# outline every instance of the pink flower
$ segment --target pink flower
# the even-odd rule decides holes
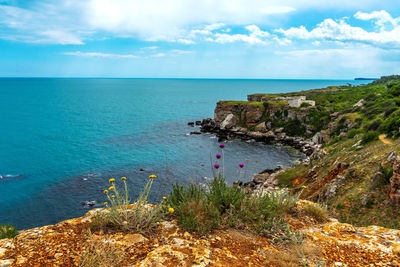
[[[221,166],[219,164],[215,164],[214,167],[215,168],[217,169]]]
[[[222,156],[219,154],[217,154],[216,157],[218,159],[220,159]]]
[[[222,150],[225,146],[224,144],[220,144],[219,146]]]
[[[240,163],[238,164],[240,168],[243,168],[245,166],[244,163]]]

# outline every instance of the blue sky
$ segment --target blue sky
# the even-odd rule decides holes
[[[340,0],[186,0],[78,0],[38,1],[0,0],[0,77],[80,77],[231,78],[272,78],[351,79],[355,77],[376,77],[392,74],[400,74],[400,6],[397,0],[362,0],[356,1]]]

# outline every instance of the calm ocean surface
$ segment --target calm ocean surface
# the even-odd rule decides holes
[[[187,126],[187,122],[213,116],[214,104],[219,100],[245,100],[248,93],[273,93],[294,91],[349,83],[361,84],[367,81],[310,80],[212,80],[178,79],[23,79],[5,78],[0,80],[0,223],[13,224],[20,228],[25,228],[55,223],[61,220],[83,215],[88,209],[80,204],[84,201],[94,200],[101,204],[105,200],[102,192],[108,185],[107,178],[126,176],[131,187],[132,197],[137,196],[149,174],[157,174],[151,199],[154,203],[169,191],[172,182],[206,181],[203,177],[210,177],[210,154],[215,155],[219,150],[217,141],[213,135],[187,135],[194,128]],[[237,141],[226,143],[225,158],[226,175],[230,183],[238,179],[237,163],[249,160],[246,177],[241,180],[249,180],[254,173],[281,165],[288,165],[302,156],[292,149]],[[147,171],[140,172],[140,167]]]

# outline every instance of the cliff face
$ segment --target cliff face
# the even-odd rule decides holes
[[[101,210],[93,210],[83,217],[64,221],[57,224],[21,231],[20,235],[12,239],[6,239],[0,240],[0,266],[79,266],[84,259],[88,260],[88,253],[102,260],[100,266],[298,266],[302,263],[312,266],[319,264],[319,266],[397,266],[400,261],[400,231],[374,226],[356,228],[348,224],[340,223],[333,219],[325,223],[319,223],[302,213],[302,208],[313,203],[305,201],[299,201],[295,213],[299,214],[286,219],[293,229],[301,231],[306,238],[301,245],[288,247],[283,245],[275,244],[267,238],[255,235],[248,232],[227,229],[218,231],[202,236],[183,231],[172,221],[161,222],[156,232],[148,237],[135,233],[113,232],[115,233],[88,232],[87,230],[95,212],[101,212]]]
[[[223,129],[227,130],[237,127],[242,127],[251,130],[256,129],[257,131],[264,132],[277,128],[284,128],[283,131],[286,131],[289,136],[303,136],[315,134],[315,129],[311,124],[312,117],[311,113],[315,111],[315,107],[293,108],[288,105],[286,101],[261,102],[221,101],[217,103],[214,113],[214,120],[217,125]],[[291,125],[295,123],[298,125]]]

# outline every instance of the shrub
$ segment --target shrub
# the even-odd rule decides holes
[[[362,133],[362,130],[360,129],[351,129],[348,133],[348,138],[353,138],[358,134]]]
[[[391,106],[393,107],[388,107],[385,111],[384,116],[387,117],[392,114],[392,113],[398,109],[399,108],[395,107]]]
[[[381,163],[379,166],[379,169],[382,174],[382,179],[384,184],[388,184],[390,183],[390,179],[393,175],[393,167],[391,165],[385,166],[384,167]]]
[[[284,123],[283,128],[284,128],[284,132],[286,133],[290,136],[302,136],[304,135],[306,131],[306,127],[297,119],[289,119],[288,122]]]
[[[219,215],[217,210],[207,201],[207,197],[205,189],[199,185],[191,184],[185,187],[178,184],[174,184],[168,198],[168,205],[174,209],[174,213],[178,216],[178,223],[185,229],[189,231],[206,232],[214,228],[218,225],[218,219]]]
[[[398,82],[392,82],[387,85],[388,91],[388,93],[394,96],[400,96],[400,83]]]
[[[382,119],[377,119],[375,120],[368,125],[367,128],[368,131],[374,131],[378,130],[382,123]]]
[[[373,141],[378,140],[379,134],[378,132],[374,131],[370,131],[365,134],[364,135],[362,139],[362,144],[366,144]]]
[[[327,208],[327,206],[322,204],[316,203],[311,203],[304,206],[303,209],[305,213],[311,216],[316,220],[320,222],[323,222],[327,220],[329,214]]]
[[[301,103],[300,107],[303,108],[309,107],[312,105],[310,103],[304,102],[302,103]]]
[[[15,227],[11,226],[12,225],[7,225],[1,224],[0,227],[0,239],[9,238],[13,238],[18,235],[18,232]]]
[[[107,190],[103,190],[109,200],[110,204],[106,202],[105,205],[108,208],[103,212],[97,213],[92,222],[91,227],[95,229],[103,229],[123,231],[132,231],[144,234],[148,233],[155,229],[157,223],[161,220],[163,213],[162,206],[158,205],[153,207],[146,203],[150,193],[152,184],[156,175],[150,175],[150,180],[148,181],[139,197],[134,204],[130,204],[128,188],[124,177],[121,178],[124,184],[122,192],[118,188],[114,178],[110,179],[111,187]]]
[[[216,177],[208,185],[208,190],[198,185],[191,184],[187,186],[174,185],[166,204],[175,210],[173,216],[177,217],[179,225],[186,230],[190,231],[205,232],[221,227],[232,227],[240,229],[248,229],[258,234],[275,238],[279,236],[287,236],[290,231],[286,223],[280,218],[286,212],[293,208],[298,199],[298,196],[293,196],[286,192],[275,194],[258,195],[246,193],[242,189],[227,185],[222,177]]]

